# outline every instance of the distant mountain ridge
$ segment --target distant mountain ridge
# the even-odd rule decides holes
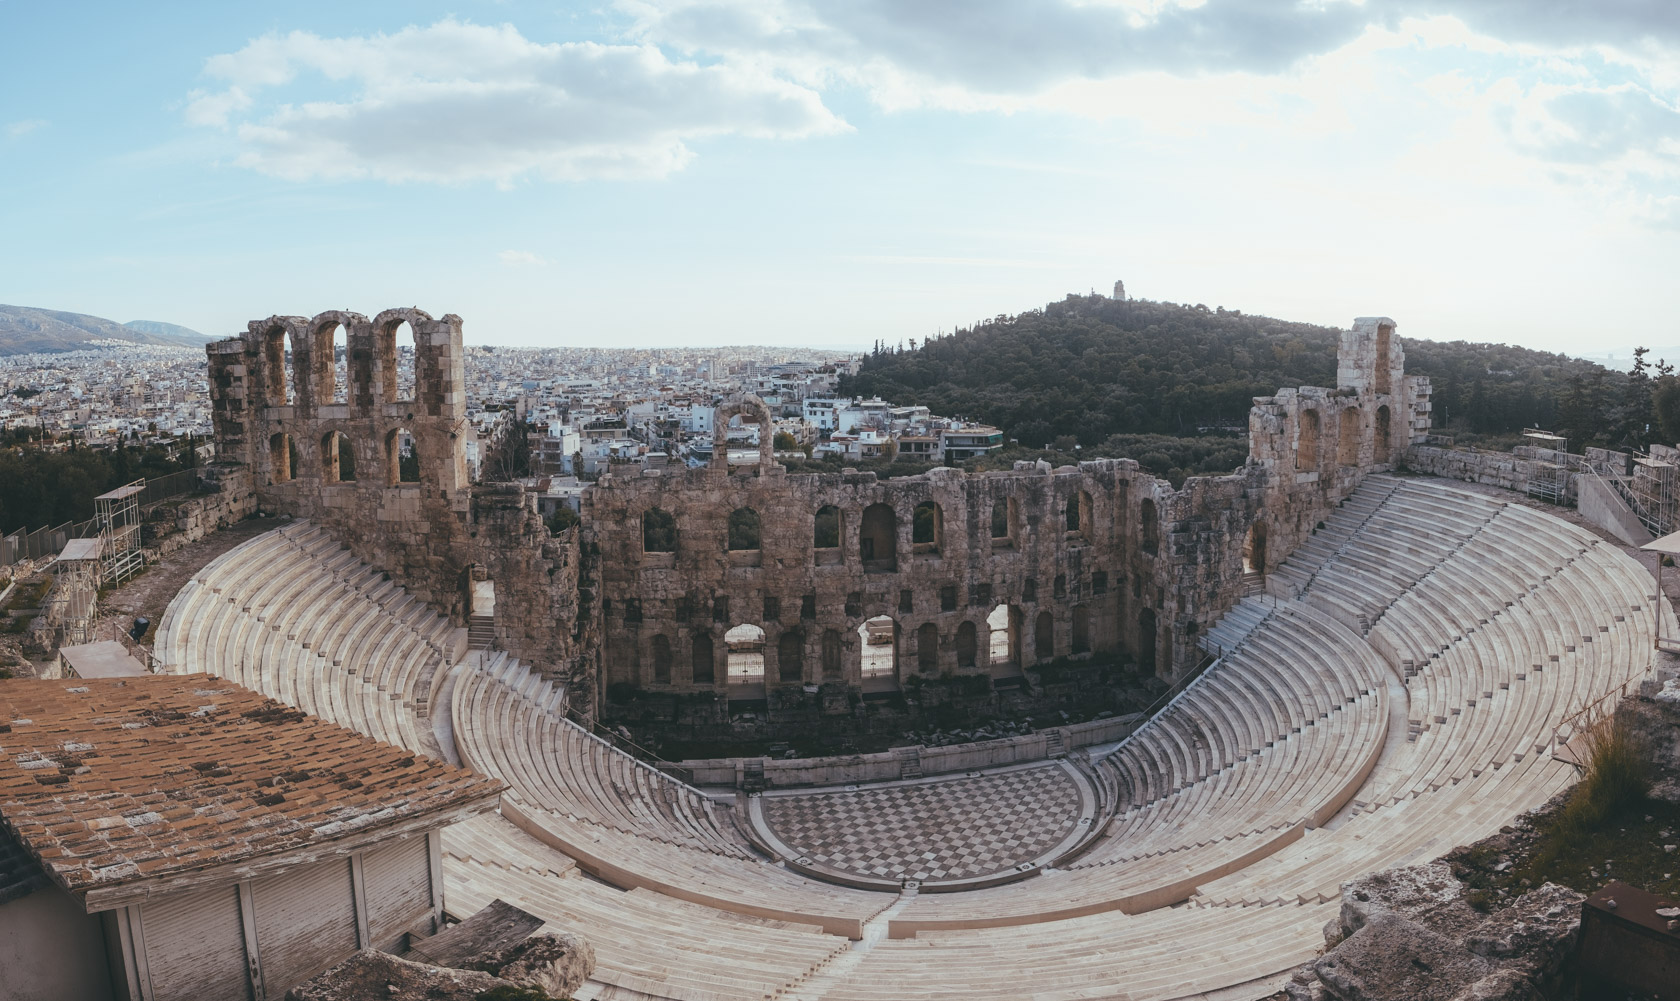
[[[136,321],[126,324],[91,315],[29,307],[0,304],[0,356],[41,352],[63,352],[84,348],[98,340],[118,340],[138,344],[202,347],[210,338],[189,328],[157,321]]]

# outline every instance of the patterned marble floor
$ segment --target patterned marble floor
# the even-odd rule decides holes
[[[836,792],[763,796],[761,802],[765,822],[778,838],[819,867],[877,879],[953,880],[994,874],[1042,856],[1069,835],[1080,818],[1081,799],[1078,787],[1060,765],[1048,765],[984,776]]]

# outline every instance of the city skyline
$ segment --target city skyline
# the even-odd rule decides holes
[[[469,316],[469,343],[673,347],[742,343],[850,349],[900,342],[1124,281],[1131,294],[1340,326],[1350,315],[1391,314],[1405,337],[1502,341],[1585,355],[1674,340],[1665,323],[1677,296],[1665,279],[1676,237],[1676,22],[1631,2],[1575,13],[1507,4],[1334,2],[1279,9],[1220,2],[935,7],[891,17],[875,4],[623,2],[597,9],[504,3],[175,8],[167,15],[104,4],[95,27],[45,4],[0,5],[0,28],[17,42],[0,80],[0,223],[13,238],[0,255],[0,301],[126,319],[164,319],[222,337],[241,329],[255,304],[301,314],[377,300]]]

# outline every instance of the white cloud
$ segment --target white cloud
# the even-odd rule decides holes
[[[9,123],[5,128],[6,133],[9,138],[19,138],[46,126],[47,121],[39,119],[26,119]]]
[[[497,257],[505,264],[512,266],[545,266],[552,263],[545,258],[532,252],[526,251],[509,249],[500,252]]]
[[[816,91],[749,65],[673,61],[651,44],[546,43],[531,42],[510,26],[488,27],[449,20],[368,37],[326,38],[303,32],[257,38],[239,51],[209,59],[206,74],[226,84],[225,90],[190,94],[186,117],[197,125],[231,125],[242,145],[239,164],[289,179],[370,177],[390,181],[457,182],[488,179],[507,185],[530,175],[557,180],[660,177],[682,168],[694,157],[688,142],[715,136],[791,139],[843,132],[849,127],[826,108]],[[330,94],[296,103],[258,102],[265,91],[302,86],[307,73]]]

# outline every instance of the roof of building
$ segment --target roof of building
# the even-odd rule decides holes
[[[502,783],[352,732],[210,674],[126,678],[0,681],[0,826],[10,829],[65,889],[81,891],[215,867],[325,842],[439,812],[491,807]]]
[[[100,559],[102,550],[102,539],[95,537],[94,538],[69,540],[60,554],[59,558],[61,562],[74,562]]]
[[[143,676],[147,673],[146,668],[130,654],[120,641],[107,640],[91,643],[60,647],[61,656],[77,678],[102,678]]]

